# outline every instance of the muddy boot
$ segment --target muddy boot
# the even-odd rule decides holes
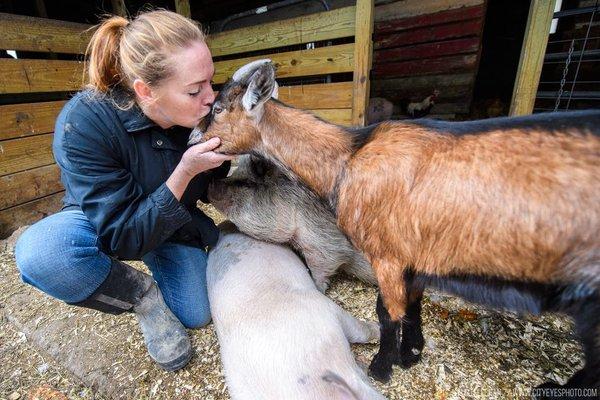
[[[111,271],[106,279],[95,292],[84,301],[70,304],[93,309],[112,314],[120,314],[124,312],[134,312],[139,322],[150,357],[162,368],[168,371],[175,371],[185,366],[190,360],[192,353],[190,340],[184,327],[181,323],[173,314],[165,303],[158,287],[151,276],[135,269],[117,260],[112,260]]]

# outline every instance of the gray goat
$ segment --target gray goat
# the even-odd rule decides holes
[[[363,255],[354,248],[346,237],[337,227],[335,217],[323,202],[308,189],[296,181],[292,181],[274,165],[262,159],[246,155],[240,157],[237,169],[226,179],[213,183],[209,188],[208,197],[212,204],[237,226],[239,230],[255,238],[274,243],[287,243],[302,254],[318,288],[322,293],[327,289],[330,277],[339,269],[370,284],[377,285],[376,280],[370,265]]]

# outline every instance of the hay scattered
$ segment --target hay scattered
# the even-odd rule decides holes
[[[219,347],[213,327],[190,331],[195,355],[188,367],[175,373],[160,371],[148,357],[135,319],[132,315],[112,316],[89,310],[67,306],[20,282],[12,253],[6,250],[0,256],[0,354],[0,398],[24,398],[29,390],[48,384],[72,399],[132,398],[139,399],[196,399],[217,400],[229,398],[223,377],[219,354]],[[453,399],[526,398],[531,387],[550,379],[564,383],[573,372],[582,366],[582,352],[572,333],[572,323],[568,318],[554,315],[520,318],[515,315],[488,310],[449,296],[428,292],[423,307],[423,328],[426,344],[421,362],[407,371],[396,367],[390,384],[373,383],[388,399]],[[376,289],[344,275],[333,279],[328,295],[348,311],[362,319],[376,319],[375,309]],[[102,372],[107,382],[88,389],[73,374],[74,365],[59,359],[66,349],[82,358],[93,353],[104,366]],[[353,345],[358,361],[366,367],[377,350],[377,345]],[[36,336],[37,332],[58,325],[62,331],[46,332],[46,341]],[[202,206],[218,223],[223,218],[209,206]],[[61,343],[57,361],[47,355],[57,351],[52,341]],[[145,269],[142,263],[133,263],[137,268]],[[28,331],[28,336],[18,330]]]

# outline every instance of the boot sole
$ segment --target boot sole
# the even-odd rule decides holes
[[[172,372],[180,369],[184,367],[188,364],[192,357],[192,353],[191,351],[176,359],[166,363],[161,363],[157,362],[160,368],[168,372]]]

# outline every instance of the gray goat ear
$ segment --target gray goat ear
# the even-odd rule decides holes
[[[274,67],[271,63],[267,63],[260,66],[252,75],[249,81],[248,87],[242,98],[242,104],[245,110],[250,113],[254,113],[261,109],[263,104],[271,98],[274,94],[277,95],[277,85],[275,81],[275,71]]]

